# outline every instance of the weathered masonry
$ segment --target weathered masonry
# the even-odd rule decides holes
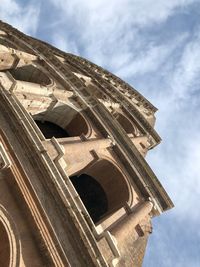
[[[82,267],[99,266],[137,267],[141,266],[148,237],[152,230],[150,219],[173,207],[173,204],[155,175],[145,160],[146,153],[160,142],[160,138],[154,129],[156,108],[132,87],[111,73],[83,58],[63,52],[43,42],[27,36],[5,23],[0,22],[0,263],[1,267],[31,266]]]

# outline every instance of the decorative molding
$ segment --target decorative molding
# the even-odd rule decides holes
[[[21,254],[20,252],[21,248],[20,245],[19,234],[16,227],[15,223],[4,207],[1,204],[0,207],[0,221],[3,225],[5,229],[8,236],[9,241],[10,255],[9,267],[14,267],[22,265],[20,263]]]
[[[0,170],[3,170],[9,168],[11,165],[11,161],[6,151],[6,150],[1,142],[0,143]]]
[[[134,166],[140,174],[143,188],[148,194],[150,196],[155,197],[163,211],[174,206],[153,172],[145,161],[137,151],[131,142],[123,134],[117,125],[110,122],[107,113],[109,113],[97,99],[91,96],[87,97],[84,94],[85,84],[64,65],[54,54],[60,55],[78,64],[81,59],[80,57],[77,57],[70,54],[64,53],[53,47],[45,43],[29,37],[8,25],[1,22],[2,29],[6,31],[10,39],[19,44],[23,45],[32,50],[32,53],[38,55],[43,61],[45,66],[58,81],[64,86],[70,87],[77,95],[80,101],[84,103],[90,110],[92,114],[106,130],[108,134],[114,138],[118,147],[125,156],[126,160],[130,161],[130,169],[134,161]],[[117,94],[118,101],[122,103],[126,109],[130,111],[133,116],[137,119],[150,135],[154,138],[157,143],[160,142],[160,138],[155,131],[136,107],[122,94]],[[104,87],[114,95],[117,89],[107,81],[101,78],[100,82],[103,82]],[[98,70],[93,68],[93,64],[85,60],[83,60],[87,66],[87,70],[90,66],[92,74],[92,78],[96,77]],[[138,92],[138,97],[142,97],[140,100],[144,99]],[[122,133],[120,134],[116,135],[115,131]],[[113,127],[107,125],[111,123]],[[148,101],[144,103],[148,105]],[[155,111],[155,108],[151,108]]]

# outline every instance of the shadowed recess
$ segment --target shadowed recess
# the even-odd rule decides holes
[[[9,267],[10,257],[10,247],[8,235],[6,230],[3,224],[2,223],[1,221],[0,224],[0,266],[3,267]]]
[[[96,223],[107,213],[108,209],[108,202],[106,194],[103,189],[101,185],[92,177],[86,174],[82,174],[79,176],[74,176],[70,177],[71,180],[79,195],[90,215],[95,224]]]
[[[63,104],[53,108],[51,111],[47,110],[34,115],[33,114],[33,118],[36,123],[46,138],[50,138],[54,136],[58,138],[61,137],[73,137],[77,136],[86,135],[90,133],[89,126],[86,121],[84,117],[78,112],[76,110],[65,104]]]
[[[121,113],[117,113],[115,114],[114,115],[114,116],[123,129],[125,130],[127,134],[133,134],[133,136],[135,131],[133,126],[131,122],[131,121],[122,114]]]
[[[86,168],[70,178],[87,209],[94,222],[96,223],[105,218],[124,206],[129,200],[129,190],[125,178],[118,168],[110,162],[104,159],[101,159],[91,165],[86,167]]]
[[[17,80],[34,83],[45,85],[47,85],[51,84],[51,81],[48,76],[39,69],[35,67],[32,65],[28,65],[20,67],[19,67],[15,69],[10,70],[10,72],[15,79]]]
[[[38,120],[35,120],[35,122],[47,140],[53,137],[57,138],[68,137],[70,137],[69,136],[68,132],[63,129],[59,126],[51,122],[47,121],[43,122]]]

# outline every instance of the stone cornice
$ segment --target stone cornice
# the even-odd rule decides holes
[[[147,191],[149,196],[156,202],[161,212],[174,206],[163,188],[158,181],[155,175],[144,159],[139,153],[130,140],[120,129],[115,121],[110,121],[110,115],[107,109],[100,104],[98,100],[93,97],[86,89],[84,83],[71,72],[68,69],[54,54],[57,49],[52,50],[51,46],[29,37],[12,28],[8,24],[1,23],[3,29],[7,29],[11,39],[15,42],[20,42],[27,46],[30,49],[40,58],[51,73],[56,75],[56,76],[66,87],[70,86],[73,91],[81,100],[84,103],[89,107],[93,115],[106,129],[108,133],[116,142],[116,146],[122,153],[129,164],[131,169],[136,169],[140,176],[142,186]],[[142,124],[149,126],[148,132],[154,134],[154,138],[159,142],[160,138],[156,136],[153,129],[146,121],[137,109],[130,105],[133,109],[133,113],[137,114],[138,118],[143,119]],[[126,101],[123,98],[122,101]]]
[[[107,88],[107,94],[110,90],[114,96],[115,94],[118,100],[121,104],[125,106],[126,110],[132,114],[140,123],[147,133],[149,133],[155,141],[155,145],[156,144],[160,143],[161,139],[160,137],[154,129],[149,123],[139,110],[135,107],[131,101],[124,96],[124,94],[119,92],[119,90],[108,80],[101,77],[106,75],[102,72],[109,73],[112,77],[112,74],[100,67],[92,63],[87,60],[77,56],[67,53],[63,52],[47,43],[38,40],[34,38],[28,36],[20,32],[6,23],[0,22],[4,28],[12,31],[15,35],[19,34],[24,36],[25,40],[29,39],[29,44],[32,40],[32,48],[28,44],[28,48],[33,50],[33,55],[38,53],[34,50],[35,44],[41,45],[42,42],[44,48],[39,52],[43,53],[43,51],[48,52],[49,56],[53,55],[55,53],[65,58],[71,62],[71,63],[80,64],[84,65],[84,68],[87,73],[91,74],[98,84],[103,90]],[[133,98],[136,93],[138,99],[144,103],[144,107],[149,109],[154,113],[157,109],[147,100],[138,92],[134,88],[132,92],[132,87],[123,81],[119,78],[114,76],[124,84],[129,86],[129,93],[133,94]],[[59,64],[58,59],[54,55],[54,58],[58,66]],[[103,81],[105,88],[102,87],[101,84]],[[60,61],[60,65],[64,66]],[[91,64],[91,69],[89,68]],[[96,72],[97,69],[99,73]],[[9,30],[8,33],[9,35]],[[76,78],[78,77],[73,77]]]
[[[89,67],[93,72],[97,73],[103,77],[106,81],[112,85],[115,84],[115,86],[119,86],[122,89],[124,89],[124,92],[128,92],[132,97],[130,97],[138,100],[142,106],[150,111],[150,112],[155,113],[158,109],[154,106],[142,95],[134,88],[124,81],[115,75],[111,73],[107,70],[93,63],[86,59],[79,56],[64,52],[53,46],[43,41],[39,41],[52,49],[53,52],[57,55],[67,59],[71,58],[73,61],[73,59],[85,66]],[[36,41],[38,41],[36,38],[30,37],[32,39]]]
[[[38,178],[31,181],[32,177],[29,177],[25,174],[24,167],[20,166],[26,180],[26,184],[30,187],[32,191],[37,192],[37,196],[27,188],[24,193],[28,193],[30,197],[24,198],[26,202],[31,198],[37,198],[37,206],[36,204],[36,200],[32,202],[33,209],[30,208],[31,212],[38,212],[38,216],[40,216],[41,226],[39,224],[38,227],[40,232],[55,266],[68,266],[68,260],[69,254],[66,258],[70,245],[75,247],[79,254],[78,258],[84,262],[87,266],[107,266],[100,252],[91,230],[81,214],[75,205],[74,200],[72,200],[65,181],[58,171],[49,157],[47,152],[43,146],[41,141],[37,133],[34,129],[28,114],[23,109],[15,97],[4,89],[0,88],[1,107],[1,111],[4,109],[6,118],[8,119],[15,133],[19,133],[18,136],[21,145],[25,154],[29,155],[28,159],[40,173],[37,177]],[[38,218],[34,216],[33,219],[38,223]],[[66,241],[72,240],[69,247]],[[70,236],[73,232],[74,241]],[[51,206],[51,211],[46,210]],[[48,214],[48,219],[46,218],[46,214]],[[63,226],[65,230],[61,230]],[[44,235],[48,233],[48,237]]]
[[[120,89],[123,90],[124,93],[127,92],[131,95],[130,99],[133,98],[135,98],[143,107],[147,109],[151,112],[153,113],[157,111],[157,108],[152,105],[149,101],[134,88],[124,81],[115,75],[111,73],[107,70],[91,62],[90,61],[79,56],[74,55],[70,54],[66,54],[68,55],[73,58],[74,58],[82,64],[88,67],[89,67],[89,69],[96,73],[97,73],[103,77],[107,82],[113,85],[113,84]]]
[[[102,93],[105,92],[109,97],[122,105],[134,118],[135,119],[137,119],[140,124],[145,130],[147,134],[151,135],[157,144],[160,143],[161,139],[160,137],[154,129],[149,123],[146,119],[136,107],[132,104],[130,100],[123,96],[125,95],[119,91],[116,87],[111,84],[100,75],[99,75],[93,70],[92,70],[87,66],[85,66],[83,72],[87,75],[93,78],[93,82],[98,86],[96,87],[101,89]],[[66,59],[69,60],[70,64],[75,67],[78,67],[80,70],[82,66],[80,62],[75,59],[78,57],[72,56],[73,57],[66,56]]]

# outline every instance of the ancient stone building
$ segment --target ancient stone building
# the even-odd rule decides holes
[[[24,266],[29,267],[53,266],[60,267],[120,266],[135,267],[141,266],[148,237],[152,230],[151,218],[171,208],[173,204],[155,175],[145,160],[146,153],[160,142],[160,138],[154,129],[156,108],[132,87],[109,72],[83,58],[63,52],[43,42],[25,35],[7,24],[0,22],[0,267]]]

